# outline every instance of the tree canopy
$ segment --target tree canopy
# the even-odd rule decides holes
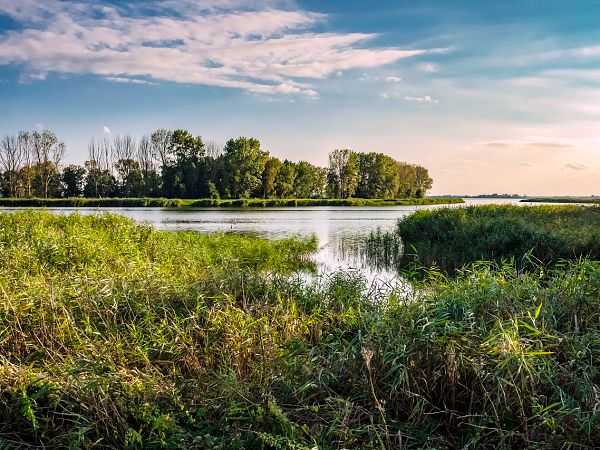
[[[236,198],[399,198],[422,197],[432,188],[432,180],[426,167],[399,161],[385,154],[374,152],[364,153],[346,149],[337,149],[330,152],[328,168],[319,167],[306,161],[280,160],[261,147],[260,140],[250,137],[240,137],[228,140],[223,146],[213,141],[205,142],[202,138],[182,129],[173,130],[159,129],[137,141],[128,134],[117,136],[113,139],[91,140],[88,146],[88,160],[82,165],[61,166],[65,153],[65,144],[51,131],[23,131],[0,139],[0,194],[5,197],[99,197]]]

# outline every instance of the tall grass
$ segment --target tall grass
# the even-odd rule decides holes
[[[361,199],[357,198],[341,199],[214,199],[178,199],[156,198],[91,198],[77,197],[75,198],[58,198],[54,199],[36,198],[0,198],[0,207],[156,207],[175,208],[186,207],[190,208],[199,207],[292,207],[315,206],[403,206],[464,203],[461,198],[416,198],[394,199]]]
[[[339,272],[311,282],[296,274],[317,244],[312,240],[291,239],[271,242],[247,236],[160,232],[117,216],[56,216],[41,212],[0,214],[0,448],[100,448],[329,449],[352,448],[571,448],[600,446],[599,402],[600,382],[600,317],[597,306],[600,295],[600,264],[589,261],[568,262],[548,272],[519,273],[514,267],[479,263],[450,280],[434,271],[408,296],[397,292],[375,300],[365,292],[366,281],[354,272]]]
[[[525,207],[490,205],[454,209],[422,210],[399,220],[395,231],[388,233],[377,232],[371,234],[367,246],[372,259],[386,260],[389,265],[405,267],[416,262],[420,265],[437,267],[449,273],[469,263],[482,260],[500,261],[504,259],[514,258],[520,267],[531,266],[531,261],[548,265],[562,259],[576,259],[580,257],[600,258],[600,208],[573,206],[537,206]]]

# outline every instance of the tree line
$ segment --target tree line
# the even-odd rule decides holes
[[[88,146],[88,158],[83,165],[63,165],[66,145],[51,131],[22,131],[15,135],[6,135],[0,141],[0,194],[4,197],[22,198],[27,197],[55,198],[62,197],[94,197],[240,198],[423,198],[433,183],[425,167],[398,161],[382,153],[365,153],[344,149],[337,149],[330,153],[328,168],[319,167],[306,161],[293,162],[286,159],[282,161],[261,148],[259,140],[245,137],[228,140],[224,145],[214,141],[205,141],[186,130],[170,130],[160,129],[137,140],[127,134],[112,138],[92,139]]]

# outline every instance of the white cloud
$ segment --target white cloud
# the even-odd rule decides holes
[[[438,103],[439,103],[439,100],[435,99],[428,95],[420,97],[408,96],[403,97],[405,100],[410,102],[425,103],[431,104]]]
[[[6,31],[0,34],[0,64],[22,64],[28,73],[94,74],[116,82],[140,83],[156,80],[237,88],[250,92],[266,94],[292,94],[316,97],[315,86],[307,83],[307,79],[323,79],[350,69],[376,67],[414,56],[429,53],[438,53],[444,49],[369,48],[364,45],[377,35],[361,33],[331,33],[310,31],[327,19],[324,15],[291,8],[280,2],[243,2],[239,0],[175,0],[144,2],[143,6],[119,7],[80,1],[48,0],[41,2],[34,0],[0,0],[0,14],[8,15],[22,25],[23,29]],[[142,14],[151,9],[152,15]]]
[[[423,63],[418,66],[418,67],[422,72],[431,73],[437,72],[438,70],[437,66],[435,64],[431,63]]]
[[[156,83],[147,80],[131,78],[123,77],[105,77],[105,80],[119,83],[136,84],[156,85]]]
[[[103,128],[103,133],[106,134],[111,134],[111,129],[107,126],[105,125]]]
[[[592,168],[588,165],[579,163],[567,163],[569,164],[565,164],[564,168],[580,171],[586,170]]]
[[[394,83],[398,83],[402,81],[402,79],[401,77],[393,76],[388,76],[384,79],[388,82]]]
[[[548,150],[559,149],[565,149],[575,147],[574,143],[566,140],[545,136],[527,136],[523,139],[505,140],[497,140],[478,142],[476,145],[494,148],[525,147],[531,147]]]

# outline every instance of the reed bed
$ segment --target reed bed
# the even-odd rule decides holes
[[[490,205],[459,208],[444,208],[433,210],[421,210],[399,220],[395,230],[388,232],[374,231],[366,242],[370,259],[404,270],[412,265],[429,267],[434,266],[450,274],[468,264],[478,261],[500,261],[512,258],[520,268],[535,268],[541,265],[551,265],[560,260],[571,260],[586,257],[596,260],[600,259],[600,208],[595,206],[555,205],[533,206],[529,207]]]
[[[552,270],[521,272],[512,264],[476,263],[450,279],[432,268],[410,293],[391,292],[376,301],[365,288],[367,282],[356,272],[337,272],[309,282],[297,272],[312,269],[308,256],[317,249],[315,239],[266,240],[249,236],[158,231],[118,216],[59,216],[40,211],[0,214],[0,448],[196,448],[227,449],[542,448],[590,448],[600,446],[600,313],[600,264],[587,260],[559,263]]]

